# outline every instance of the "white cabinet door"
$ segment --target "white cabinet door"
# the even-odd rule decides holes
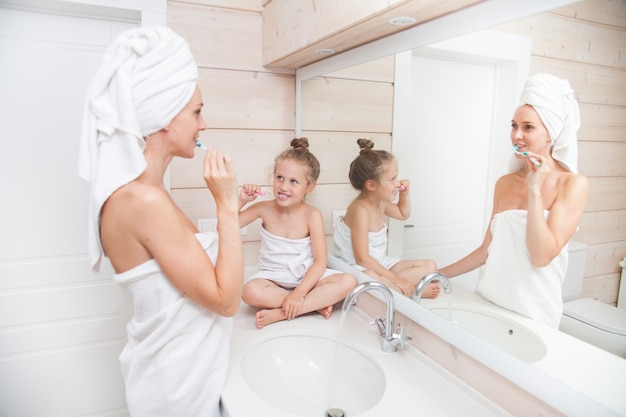
[[[100,276],[91,272],[86,252],[86,221],[89,185],[77,176],[77,157],[84,99],[87,87],[101,61],[104,49],[118,33],[137,24],[4,8],[0,6],[0,196],[0,415],[10,417],[64,417],[86,415],[126,416],[123,382],[117,357],[125,342],[125,326],[130,308],[127,296],[111,279],[110,266]]]

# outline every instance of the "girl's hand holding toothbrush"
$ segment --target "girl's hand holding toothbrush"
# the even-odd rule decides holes
[[[410,181],[407,179],[403,180],[400,180],[400,186],[398,187],[398,191],[401,192],[407,192],[409,191]]]
[[[259,185],[255,184],[244,184],[241,188],[239,197],[240,201],[245,203],[253,201],[258,197],[256,196],[261,196],[266,195],[264,191]]]

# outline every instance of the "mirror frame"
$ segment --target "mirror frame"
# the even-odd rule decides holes
[[[485,1],[453,13],[327,58],[296,70],[295,137],[302,136],[302,81],[373,60],[432,44],[449,39],[575,3],[581,0],[528,0],[524,2],[515,2],[504,0]],[[575,415],[583,410],[588,413],[592,409],[595,416],[614,415],[611,411],[587,397],[584,393],[576,391],[549,375],[503,352],[471,333],[461,328],[405,297],[397,296],[395,300],[395,309],[426,329],[467,354],[471,357],[547,404],[566,415]],[[329,267],[354,274],[359,282],[371,280],[371,278],[346,264],[342,263],[332,256],[329,256]]]

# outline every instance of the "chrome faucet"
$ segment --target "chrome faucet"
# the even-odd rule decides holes
[[[380,292],[384,297],[386,305],[386,317],[383,319],[379,317],[372,324],[376,323],[379,329],[380,335],[382,338],[381,347],[384,352],[394,352],[404,347],[404,344],[407,338],[402,327],[398,324],[397,329],[397,333],[393,333],[394,302],[394,298],[390,289],[385,285],[375,281],[366,281],[356,286],[346,298],[343,303],[342,310],[347,312],[355,303],[359,295],[364,292],[370,290],[374,290]]]
[[[448,278],[440,272],[435,271],[427,274],[423,277],[415,288],[413,299],[419,303],[420,301],[423,290],[427,284],[433,281],[439,281],[442,285],[445,293],[449,295],[452,291],[451,285]]]

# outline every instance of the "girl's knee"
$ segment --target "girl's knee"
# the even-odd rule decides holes
[[[356,278],[352,275],[347,273],[343,273],[340,280],[341,283],[346,295],[355,287],[356,287],[357,283]]]
[[[242,299],[245,303],[250,305],[254,305],[258,304],[260,292],[259,287],[256,283],[252,282],[245,283],[242,289]]]
[[[433,272],[437,270],[437,266],[435,261],[430,259],[426,260],[426,265],[428,269],[429,272]]]

